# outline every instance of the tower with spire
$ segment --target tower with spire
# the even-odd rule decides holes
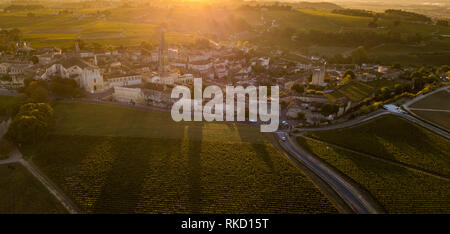
[[[161,77],[166,76],[167,76],[169,71],[168,66],[169,66],[168,61],[168,47],[165,40],[165,36],[164,29],[162,29],[161,32],[161,40],[159,49],[158,62],[158,71]]]

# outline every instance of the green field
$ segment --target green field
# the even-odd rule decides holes
[[[446,110],[450,110],[450,91],[442,90],[441,90],[422,99],[416,102],[415,102],[408,107],[412,108],[435,109]]]
[[[366,156],[335,148],[326,144],[312,140],[299,137],[297,140],[301,146],[319,157],[351,178],[372,194],[375,198],[385,209],[389,213],[419,213],[423,214],[432,213],[450,213],[450,181],[434,177],[380,161]],[[365,145],[372,147],[369,143]]]
[[[4,12],[0,13],[0,28],[19,28],[24,34],[24,39],[32,43],[33,48],[52,46],[64,48],[73,48],[76,39],[81,39],[89,43],[99,43],[106,46],[138,45],[143,41],[155,43],[159,42],[159,29],[160,21],[149,22],[146,20],[136,20],[148,14],[144,9],[135,9],[133,10],[116,8],[118,9],[100,9],[111,11],[111,16],[107,19],[101,18],[95,14],[98,9],[84,9],[74,10],[74,14],[62,14],[60,15],[54,14],[62,9],[46,9],[6,13]],[[174,44],[192,41],[195,39],[195,32],[189,33],[181,31],[169,31],[167,37],[167,41]],[[34,13],[34,17],[27,16],[28,13]],[[128,19],[122,15],[127,14]]]
[[[335,91],[327,95],[330,100],[335,100],[342,97],[346,97],[353,102],[357,102],[361,101],[365,98],[369,97],[372,94],[379,89],[383,87],[392,87],[399,82],[398,81],[394,81],[382,79],[368,82],[353,81],[340,87]]]
[[[215,40],[228,40],[229,36],[241,26],[229,19],[241,19],[250,24],[253,30],[237,35],[236,39],[242,41],[249,40],[256,45],[263,47],[275,47],[292,52],[299,52],[311,55],[320,55],[333,56],[337,54],[347,54],[359,45],[313,45],[306,46],[286,38],[266,38],[262,40],[258,36],[263,29],[261,15],[267,23],[275,20],[281,30],[291,28],[298,32],[314,30],[326,32],[357,32],[396,33],[402,36],[419,34],[424,37],[435,37],[434,32],[441,34],[450,34],[450,27],[439,26],[403,21],[399,26],[393,27],[393,21],[380,18],[377,22],[379,28],[369,28],[368,23],[373,19],[368,17],[347,16],[333,13],[329,10],[311,9],[301,9],[290,11],[271,10],[263,13],[258,10],[220,9],[197,7],[175,7],[171,9],[115,7],[98,9],[70,9],[74,14],[57,14],[61,9],[53,9],[49,8],[38,10],[0,13],[0,28],[12,28],[16,27],[23,31],[25,39],[32,42],[32,47],[36,48],[48,46],[55,46],[63,48],[73,48],[75,39],[81,39],[89,43],[99,43],[104,46],[137,45],[144,41],[157,44],[159,40],[159,28],[162,24],[167,25],[168,30],[167,37],[168,44],[176,44],[193,41],[200,36],[208,36],[215,35]],[[432,39],[421,45],[409,45],[385,43],[366,48],[371,56],[375,57],[383,63],[445,63],[445,59],[449,52],[450,39]],[[109,15],[104,17],[96,11],[109,11]],[[32,17],[26,15],[33,12]]]
[[[424,119],[431,122],[448,131],[450,131],[450,112],[429,111],[418,110],[412,110],[415,114]]]
[[[36,180],[21,164],[14,164],[0,165],[0,213],[4,214],[17,213],[23,214],[26,213],[40,214],[47,213],[68,213],[65,209],[48,191],[38,180]]]
[[[88,213],[294,213],[337,213],[333,206],[301,171],[295,167],[272,146],[268,138],[259,133],[259,128],[244,125],[220,123],[176,123],[171,120],[169,113],[148,111],[134,108],[82,103],[58,103],[54,105],[56,120],[56,127],[48,140],[33,148],[23,149],[26,155],[33,155],[33,161],[78,204],[82,211]]]
[[[432,123],[437,125],[442,128],[450,132],[450,92],[446,90],[442,90],[432,94],[413,103],[409,107],[411,112],[412,112],[421,118]],[[445,110],[448,112],[442,111],[438,110]],[[419,110],[421,109],[428,109],[426,110]],[[417,110],[413,108],[418,108]]]
[[[446,176],[450,176],[450,141],[406,120],[389,115],[378,118],[365,124],[354,127],[329,131],[311,132],[307,133],[308,136],[341,146],[349,148],[378,157],[436,173]]]

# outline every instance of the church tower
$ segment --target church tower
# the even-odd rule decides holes
[[[165,38],[164,29],[162,29],[161,32],[161,40],[159,49],[158,62],[158,71],[161,77],[166,76],[167,76],[169,71],[168,66],[169,66],[168,59],[168,47],[166,43]]]

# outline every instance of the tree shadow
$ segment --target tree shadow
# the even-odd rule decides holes
[[[144,155],[156,145],[164,143],[162,139],[146,138],[118,137],[114,137],[112,140],[112,146],[111,151],[117,156],[105,179],[105,183],[101,189],[100,195],[93,207],[95,213],[134,213],[137,203],[140,201],[142,188],[146,177],[147,167],[142,165],[148,165],[150,157],[141,156]]]
[[[245,132],[243,132],[243,128],[239,128],[237,125],[236,127],[240,136],[240,138],[242,142],[250,144],[255,152],[259,159],[263,161],[268,168],[272,171],[274,171],[274,166],[269,152],[267,151],[265,142],[264,142],[263,138],[259,139],[251,139],[246,136]]]
[[[197,131],[191,127],[188,130],[187,134],[189,143],[188,158],[188,166],[189,170],[187,179],[189,184],[189,208],[191,213],[195,213],[197,214],[201,212],[202,200],[201,175],[202,171],[201,162],[201,156],[202,142],[203,136],[202,131]],[[201,123],[200,130],[203,125]]]

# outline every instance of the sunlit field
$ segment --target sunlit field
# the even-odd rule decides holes
[[[410,110],[415,114],[424,119],[444,129],[450,130],[450,104],[448,101],[450,97],[450,92],[446,90],[442,90],[426,97],[416,102],[409,106]]]
[[[33,161],[76,202],[83,212],[90,213],[292,213],[336,213],[337,211],[330,202],[299,169],[295,167],[271,145],[269,139],[260,133],[258,128],[244,125],[219,123],[177,124],[170,120],[169,113],[148,111],[116,106],[79,103],[59,103],[55,105],[56,126],[50,137],[42,144],[23,150],[27,156],[33,156]]]
[[[394,87],[395,84],[402,83],[398,81],[394,81],[383,79],[379,79],[381,80],[377,80],[369,82],[365,82],[353,81],[349,83],[342,86],[335,91],[327,95],[330,100],[335,100],[342,97],[346,97],[350,100],[354,102],[362,101],[363,99],[368,97],[374,93],[378,90],[383,87]]]
[[[265,22],[275,22],[280,31],[290,27],[297,32],[306,32],[312,30],[337,33],[354,32],[396,33],[400,35],[413,35],[418,34],[424,37],[432,37],[437,32],[443,35],[450,34],[450,27],[431,25],[405,21],[393,28],[392,20],[378,19],[378,28],[368,28],[367,24],[373,20],[369,17],[350,16],[333,13],[326,9],[297,9],[290,11],[272,10],[263,12],[235,7],[224,8],[195,4],[191,4],[170,9],[150,7],[133,7],[129,6],[97,8],[71,9],[71,13],[58,14],[62,9],[42,9],[0,13],[0,28],[19,28],[24,34],[24,38],[32,43],[33,48],[52,46],[64,48],[73,48],[75,40],[80,39],[90,43],[98,43],[102,45],[115,47],[120,46],[138,45],[143,41],[157,44],[159,40],[158,34],[160,26],[164,25],[168,28],[167,41],[173,45],[190,42],[200,37],[210,37],[214,40],[232,42],[248,40],[261,49],[268,46],[275,47],[291,52],[299,52],[323,56],[333,56],[337,54],[347,54],[359,45],[348,46],[328,45],[314,45],[314,41],[307,44],[293,41],[288,37],[278,37],[274,38],[260,37],[262,32],[268,29],[261,25]],[[371,55],[389,63],[402,63],[406,64],[423,62],[441,64],[448,55],[449,38],[441,38],[432,40],[423,44],[406,45],[391,43],[384,43],[366,48]],[[247,23],[252,28],[245,28]]]
[[[298,137],[299,144],[348,176],[370,192],[385,208],[390,213],[449,213],[450,169],[450,142],[446,139],[400,118],[392,116],[384,116],[360,126],[337,130],[310,132],[305,135],[311,138]]]

